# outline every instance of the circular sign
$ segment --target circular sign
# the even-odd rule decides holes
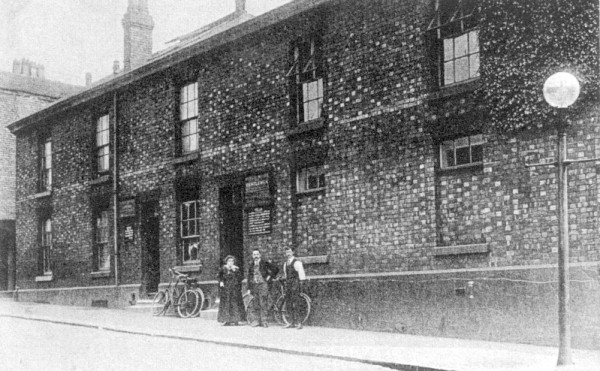
[[[567,72],[559,72],[550,76],[545,82],[543,88],[543,92],[544,98],[549,105],[559,108],[566,108],[573,104],[577,99],[580,93],[580,84],[576,77]]]

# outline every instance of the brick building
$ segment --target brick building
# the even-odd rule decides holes
[[[124,305],[132,293],[143,294],[167,281],[170,266],[197,275],[214,298],[217,268],[228,253],[247,263],[253,248],[258,248],[270,259],[282,262],[284,246],[293,246],[306,265],[314,307],[313,324],[441,336],[457,336],[548,344],[556,344],[556,265],[557,259],[556,176],[554,170],[526,168],[532,152],[552,156],[556,135],[551,131],[507,138],[484,129],[482,102],[473,103],[482,87],[479,66],[487,63],[478,14],[471,1],[441,2],[426,0],[297,0],[268,13],[176,45],[144,63],[78,95],[66,99],[9,126],[17,138],[17,196],[18,280],[23,298],[88,305],[94,300],[106,300],[110,306]],[[600,198],[596,165],[573,167],[570,174],[574,346],[589,347],[600,344],[598,273],[598,210]],[[600,151],[597,101],[590,110],[582,110],[570,131],[569,154],[593,158]],[[45,142],[52,142],[52,189],[45,188],[37,170],[43,158],[36,149]]]
[[[21,62],[14,60],[12,73],[8,72],[0,72],[0,290],[14,287],[14,263],[9,275],[9,260],[14,260],[15,222],[15,156],[16,148],[14,135],[7,129],[7,125],[19,119],[27,116],[49,105],[58,99],[79,92],[83,88],[45,79],[43,66],[22,58]]]

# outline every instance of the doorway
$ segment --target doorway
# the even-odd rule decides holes
[[[219,189],[219,209],[220,231],[220,265],[224,264],[223,260],[226,256],[231,255],[235,257],[237,261],[237,265],[241,268],[243,267],[243,258],[244,254],[243,247],[243,184],[225,185]]]
[[[158,201],[149,201],[141,204],[141,221],[142,265],[142,293],[153,293],[158,291],[158,287],[160,283],[160,261],[159,238],[159,226]]]

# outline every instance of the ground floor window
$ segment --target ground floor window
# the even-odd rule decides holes
[[[297,173],[297,193],[304,193],[322,190],[325,189],[325,171],[323,165],[314,165],[300,168]]]
[[[40,242],[40,258],[41,274],[48,275],[52,274],[51,261],[52,232],[52,221],[50,217],[43,217],[40,222],[40,233],[41,237]]]
[[[480,134],[478,135],[474,135],[462,137],[442,142],[440,146],[440,166],[442,169],[459,167],[483,163],[483,145],[485,142],[484,136]]]
[[[180,210],[180,218],[181,256],[184,264],[195,261],[199,259],[198,252],[198,247],[200,235],[199,229],[200,223],[199,200],[181,201]]]
[[[95,223],[95,245],[96,269],[99,271],[106,271],[110,270],[110,234],[109,211],[108,209],[102,209],[97,212]]]

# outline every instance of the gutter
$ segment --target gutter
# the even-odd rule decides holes
[[[139,67],[97,86],[61,100],[50,106],[29,116],[21,119],[7,126],[13,135],[20,131],[86,102],[127,86],[142,79],[189,60],[201,54],[254,33],[319,6],[337,0],[292,0],[291,2],[262,15],[252,19],[195,44],[167,55],[162,58]]]

